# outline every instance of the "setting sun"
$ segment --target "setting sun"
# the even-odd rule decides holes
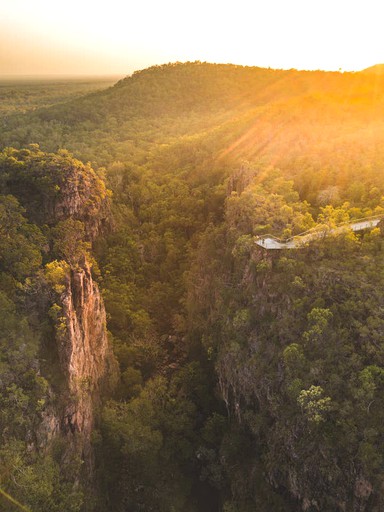
[[[131,2],[124,3],[118,0],[112,0],[107,3],[69,0],[65,4],[43,0],[32,2],[23,0],[3,1],[0,25],[0,42],[2,49],[0,60],[0,74],[24,74],[55,73],[94,74],[127,73],[150,65],[178,61],[205,61],[290,69],[359,70],[384,60],[384,45],[381,26],[381,6],[375,1],[360,2],[335,1],[310,2],[302,0],[241,1],[197,1],[183,4],[175,0]]]

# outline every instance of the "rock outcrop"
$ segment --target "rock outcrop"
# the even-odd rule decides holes
[[[110,217],[108,196],[108,192],[103,181],[99,178],[90,166],[85,165],[78,161],[74,160],[71,165],[64,169],[62,173],[58,175],[56,187],[57,192],[46,200],[44,206],[44,214],[49,224],[55,224],[68,218],[72,218],[83,222],[87,241],[93,241],[103,231],[110,221]]]
[[[39,352],[33,365],[30,378],[36,389],[31,408],[33,415],[29,429],[23,437],[28,443],[28,451],[39,457],[45,457],[60,468],[60,480],[56,485],[65,485],[80,493],[92,493],[95,489],[94,459],[91,438],[96,425],[103,396],[113,385],[113,380],[117,378],[118,368],[107,336],[105,308],[99,288],[91,274],[91,243],[110,226],[109,193],[102,179],[90,166],[77,160],[64,149],[55,154],[42,152],[36,144],[24,149],[7,148],[1,155],[1,194],[9,196],[8,207],[18,208],[15,224],[26,215],[25,231],[10,249],[18,251],[21,244],[26,246],[26,258],[35,257],[36,263],[26,275],[26,307],[32,327],[36,328],[40,342]],[[32,363],[25,356],[28,371]],[[25,394],[22,399],[28,404],[29,395]],[[44,260],[44,268],[38,268]],[[32,386],[27,379],[26,387]],[[20,345],[25,352],[26,345]]]
[[[17,150],[9,149],[9,155],[3,162],[3,169],[4,181],[8,192],[17,197],[25,209],[30,220],[39,225],[54,226],[59,222],[70,218],[81,221],[84,225],[87,241],[92,241],[110,224],[109,199],[109,194],[104,182],[90,166],[74,158],[66,150],[60,150],[57,154],[41,152],[37,145],[30,145],[28,149]]]
[[[99,405],[101,392],[114,384],[113,380],[117,373],[116,362],[111,349],[107,335],[106,326],[106,313],[98,285],[94,282],[88,263],[84,260],[80,268],[72,269],[67,277],[65,289],[61,296],[61,303],[62,313],[60,326],[56,330],[56,337],[58,345],[58,352],[62,370],[66,378],[68,396],[66,398],[61,420],[61,430],[82,453],[84,459],[88,465],[92,465],[92,452],[90,442],[95,419],[94,409]]]

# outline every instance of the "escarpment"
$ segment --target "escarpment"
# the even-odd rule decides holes
[[[75,159],[66,150],[60,150],[57,154],[41,152],[37,145],[30,145],[28,149],[16,150],[12,148],[5,151],[1,164],[4,170],[2,178],[5,191],[16,196],[26,210],[28,217],[34,222],[39,225],[55,226],[58,222],[64,221],[69,218],[80,221],[84,224],[86,240],[91,242],[108,227],[110,222],[109,201],[109,193],[104,183],[89,164],[85,164]]]
[[[27,149],[18,150],[14,149],[5,150],[1,155],[1,193],[16,197],[31,225],[45,233],[45,238],[41,235],[44,268],[39,269],[33,279],[36,283],[38,300],[29,308],[38,310],[39,324],[51,324],[41,335],[41,372],[48,382],[49,392],[40,412],[41,423],[36,432],[36,445],[38,449],[47,451],[58,440],[64,441],[63,460],[79,459],[85,464],[71,476],[74,482],[82,478],[90,483],[93,472],[93,456],[91,444],[91,437],[97,418],[95,411],[100,407],[103,393],[113,386],[113,380],[117,373],[117,367],[107,335],[105,309],[99,288],[92,275],[91,268],[91,242],[109,226],[109,194],[103,181],[89,165],[85,165],[72,157],[65,150],[55,154],[41,152],[38,146],[33,145]],[[29,237],[36,237],[34,228],[30,228]],[[52,362],[51,369],[45,361],[47,357]]]
[[[80,446],[85,460],[90,463],[92,458],[90,441],[95,419],[94,409],[99,404],[101,390],[111,385],[111,378],[116,372],[116,363],[108,340],[106,328],[106,315],[103,301],[98,286],[93,280],[88,262],[84,259],[78,268],[69,270],[66,276],[65,289],[60,298],[61,311],[60,324],[56,329],[56,337],[59,358],[62,370],[65,374],[68,396],[65,402],[61,419],[62,431],[72,439],[75,445]]]
[[[80,268],[72,269],[67,277],[66,289],[62,296],[62,302],[63,314],[66,320],[66,327],[64,335],[59,335],[60,344],[59,348],[60,358],[67,369],[71,390],[75,390],[83,378],[87,380],[87,387],[91,392],[98,388],[107,370],[110,351],[106,330],[106,314],[98,286],[93,280],[89,264],[84,260]]]

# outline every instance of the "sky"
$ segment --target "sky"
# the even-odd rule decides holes
[[[125,75],[152,65],[180,61],[203,61],[288,69],[360,70],[375,64],[384,62],[384,39],[382,35],[382,6],[379,0],[214,0],[64,0],[0,0],[0,75]]]

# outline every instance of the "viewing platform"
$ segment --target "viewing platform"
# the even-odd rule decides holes
[[[329,228],[322,225],[311,229],[307,231],[284,240],[269,234],[257,237],[255,244],[268,250],[294,249],[298,249],[303,247],[310,242],[315,240],[324,238],[330,235],[335,235],[350,230],[357,232],[376,227],[384,217],[384,215],[371,217],[341,224],[333,228]]]

